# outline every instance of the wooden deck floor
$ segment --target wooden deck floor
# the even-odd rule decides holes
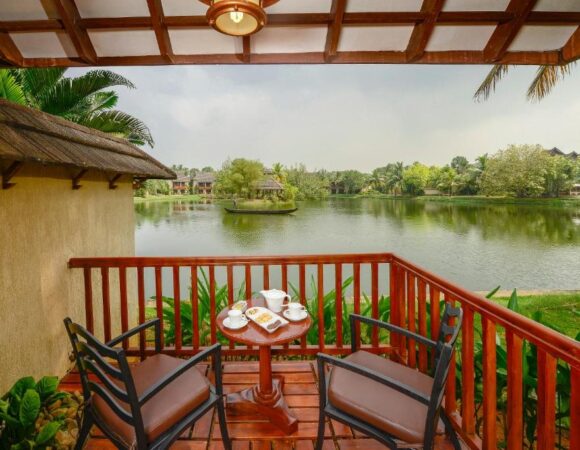
[[[228,416],[228,429],[236,450],[295,449],[295,450],[312,449],[316,438],[318,417],[318,399],[316,365],[311,361],[291,361],[289,362],[274,362],[273,367],[274,375],[283,375],[285,379],[284,393],[288,404],[300,420],[297,433],[287,436],[259,416],[238,417]],[[194,425],[192,429],[188,430],[172,448],[176,450],[217,450],[223,448],[216,415],[211,411]],[[325,449],[381,449],[385,447],[344,425],[331,420],[326,426]],[[251,362],[225,362],[224,367],[224,391],[228,393],[237,391],[257,383],[258,379],[258,364]],[[94,430],[93,435],[86,448],[90,450],[97,449],[113,449],[114,447],[98,430]],[[60,383],[63,390],[80,390],[78,373],[71,373]],[[446,441],[438,443],[437,449],[452,449]],[[206,365],[198,368],[212,378]]]

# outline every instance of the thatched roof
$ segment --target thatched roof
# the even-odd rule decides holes
[[[215,173],[211,172],[203,172],[199,173],[195,176],[194,181],[196,183],[214,183],[216,178],[216,177]]]
[[[280,191],[284,189],[283,185],[281,184],[277,181],[271,178],[267,178],[257,183],[256,189],[264,191],[268,190],[273,191]]]
[[[81,126],[55,116],[0,99],[0,160],[87,169],[114,174],[132,175],[137,178],[175,179],[175,173],[142,150],[127,141],[96,130]]]

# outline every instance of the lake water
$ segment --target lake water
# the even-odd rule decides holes
[[[580,289],[580,209],[521,205],[464,205],[394,199],[331,199],[323,201],[300,202],[298,213],[286,216],[228,215],[220,204],[199,204],[184,201],[139,203],[135,205],[136,219],[136,248],[138,256],[190,256],[382,252],[394,252],[417,264],[469,289],[484,291],[501,285],[502,289]]]

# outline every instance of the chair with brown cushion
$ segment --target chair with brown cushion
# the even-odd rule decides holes
[[[117,447],[122,449],[155,450],[167,449],[187,429],[213,407],[217,407],[220,427],[225,448],[232,449],[227,432],[222,394],[221,365],[221,352],[219,343],[210,347],[189,360],[175,358],[160,353],[161,347],[160,337],[161,327],[159,319],[148,321],[112,340],[103,344],[84,328],[67,318],[64,322],[72,345],[81,379],[85,401],[85,411],[76,449],[82,449],[93,425],[97,425],[102,431]],[[115,347],[138,333],[142,333],[154,326],[155,336],[155,354],[134,365],[129,365],[124,349]],[[215,373],[215,386],[194,366],[211,356],[213,360],[213,369]]]
[[[351,354],[342,360],[325,354],[318,354],[318,372],[320,376],[320,412],[317,449],[321,450],[324,437],[324,423],[327,416],[344,423],[378,440],[391,449],[416,448],[432,449],[436,436],[448,433],[456,450],[462,448],[448,418],[441,406],[453,351],[462,322],[462,310],[446,303],[437,342],[391,324],[355,314],[350,315],[351,330],[355,330],[355,322],[360,322],[404,336],[431,349],[434,359],[434,372],[432,377],[406,366],[380,356],[357,349],[354,333],[351,338]]]

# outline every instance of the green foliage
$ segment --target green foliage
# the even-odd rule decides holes
[[[222,169],[218,174],[216,182],[216,190],[221,193],[226,195],[248,199],[254,197],[257,183],[264,178],[264,167],[262,163],[258,161],[241,158],[226,161],[223,165]]]
[[[296,189],[294,194],[295,200],[317,199],[324,198],[328,195],[329,189],[329,180],[325,172],[308,172],[304,164],[300,164],[300,165],[287,169],[287,183]]]
[[[550,196],[559,197],[561,192],[570,190],[573,186],[577,178],[580,174],[580,167],[579,163],[567,158],[560,156],[554,156],[546,159],[546,170],[544,184],[545,193]]]
[[[487,166],[482,176],[482,191],[487,195],[508,195],[518,197],[534,197],[543,193],[547,166],[550,156],[538,145],[523,145],[519,146],[511,145],[507,149],[499,151],[487,161]]]
[[[525,341],[522,349],[523,387],[524,443],[526,448],[534,448],[536,437],[538,386],[538,376],[537,347]],[[499,414],[497,418],[503,429],[503,436],[507,438],[507,413],[508,409],[507,396],[507,352],[504,334],[498,331],[496,338],[496,375],[497,389],[495,394]],[[570,390],[571,374],[570,367],[565,363],[558,361],[557,367],[556,404],[556,414],[558,442],[562,442],[562,435],[569,432],[570,408]],[[476,430],[481,437],[483,421],[483,416],[480,412],[483,406],[483,345],[481,331],[476,327],[476,337],[474,345],[475,391],[476,415]],[[506,306],[516,313],[521,313],[517,292],[514,288]],[[540,323],[561,332],[556,326],[544,320],[540,312],[535,312],[531,318]],[[461,394],[461,360],[458,364],[457,379],[458,386],[457,393]],[[485,296],[490,299],[500,287]],[[557,448],[566,448],[560,444],[557,444]],[[580,332],[575,339],[580,341]],[[504,441],[501,446],[506,446]]]
[[[129,80],[116,73],[106,70],[92,70],[78,77],[73,78],[65,77],[66,68],[47,68],[45,69],[0,69],[0,97],[21,104],[61,117],[76,123],[127,139],[133,143],[141,145],[146,144],[153,146],[154,142],[148,127],[138,119],[115,109],[118,99],[117,93],[109,89],[118,86],[131,89],[135,87]]]
[[[415,162],[404,170],[403,177],[403,184],[405,193],[412,195],[419,195],[423,193],[429,179],[429,168],[421,163]]]
[[[204,269],[200,269],[197,284],[198,302],[198,319],[197,328],[199,331],[199,341],[202,346],[211,344],[211,309],[210,286],[209,279]],[[170,297],[162,297],[163,309],[162,311],[164,323],[164,341],[166,345],[174,345],[176,337],[175,322],[175,300]],[[187,301],[180,301],[180,312],[182,332],[182,344],[190,347],[193,343],[193,311],[191,302]],[[220,311],[227,306],[228,296],[228,292],[227,285],[220,286],[216,284],[215,289],[215,299],[216,311]],[[245,283],[242,283],[234,296],[234,301],[244,299],[245,295]],[[156,317],[156,307],[149,307],[146,314],[150,317]],[[223,337],[219,340],[223,343],[227,342]]]
[[[64,416],[44,423],[40,423],[40,416],[43,408],[47,408],[70,394],[57,391],[58,385],[58,377],[42,377],[37,384],[32,377],[24,377],[17,381],[10,390],[0,401],[0,448],[13,450],[26,449],[46,449],[54,446],[54,440],[57,433],[64,425]]]

